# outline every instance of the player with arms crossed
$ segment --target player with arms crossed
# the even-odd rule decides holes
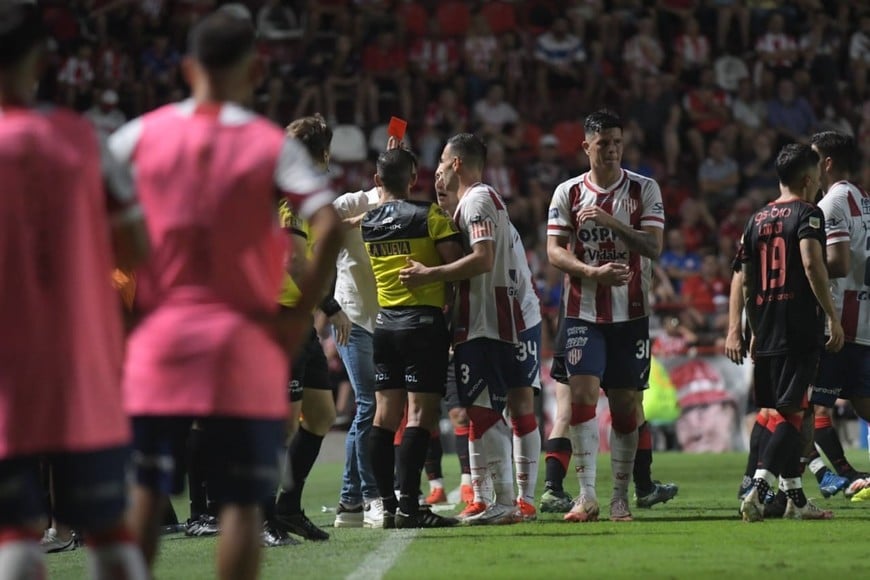
[[[631,521],[628,493],[638,441],[638,407],[650,370],[648,295],[652,273],[652,261],[660,254],[663,238],[664,214],[660,190],[655,181],[620,168],[623,148],[621,119],[610,111],[600,110],[586,117],[584,149],[589,158],[590,171],[557,186],[550,205],[548,224],[548,256],[552,265],[569,275],[565,311],[565,362],[571,393],[571,442],[581,493],[565,517],[566,521],[591,522],[600,517],[596,487],[596,463],[599,441],[596,413],[600,387],[607,392],[612,418],[611,445],[611,466],[613,473],[613,493],[610,505],[610,520]]]
[[[205,17],[191,31],[183,71],[192,90],[191,99],[161,108],[127,124],[110,138],[114,156],[132,167],[154,248],[150,259],[137,271],[137,306],[143,318],[129,338],[123,383],[126,408],[133,418],[137,479],[130,519],[149,563],[155,558],[159,518],[168,494],[181,491],[178,462],[193,417],[208,431],[212,461],[206,478],[213,498],[221,507],[217,570],[219,578],[254,578],[259,567],[262,520],[260,508],[278,485],[278,461],[287,413],[288,352],[294,352],[307,336],[307,316],[282,324],[277,303],[287,243],[277,221],[277,202],[285,196],[298,217],[308,220],[319,243],[299,285],[302,296],[297,305],[299,313],[309,313],[325,290],[341,241],[341,223],[331,204],[334,197],[325,175],[315,170],[303,146],[270,122],[243,108],[260,80],[260,65],[255,52],[255,30],[249,18],[228,5]]]
[[[385,527],[389,527],[389,514],[394,514],[396,528],[426,528],[451,526],[459,522],[454,518],[446,518],[419,506],[418,495],[421,475],[432,430],[439,429],[440,405],[445,383],[450,339],[443,311],[447,298],[447,285],[443,282],[434,282],[409,289],[399,281],[399,272],[411,258],[430,267],[453,262],[463,256],[459,233],[449,216],[434,203],[408,201],[416,163],[411,153],[403,149],[392,149],[379,156],[375,178],[380,194],[380,205],[366,213],[361,224],[361,229],[376,280],[380,310],[377,316],[373,343],[376,374],[376,407],[370,447],[370,459],[384,507]],[[407,422],[399,447],[399,499],[392,494],[395,465],[394,439],[407,405]]]
[[[148,575],[143,558],[122,521],[127,499],[126,466],[129,456],[130,426],[123,410],[119,384],[123,355],[123,335],[120,305],[109,278],[114,265],[129,269],[144,257],[147,246],[144,227],[129,175],[122,172],[102,153],[98,136],[88,121],[66,110],[33,106],[45,35],[39,9],[33,2],[4,2],[0,6],[0,174],[3,180],[0,202],[0,260],[4,282],[0,295],[0,322],[5,330],[0,337],[0,575],[4,578],[45,578],[40,539],[47,525],[40,474],[40,459],[53,470],[55,519],[84,532],[89,550],[89,567],[92,578],[146,579]],[[113,264],[112,241],[117,263]]]
[[[522,316],[517,295],[519,265],[513,252],[510,223],[504,202],[494,189],[480,181],[486,160],[486,147],[478,137],[464,133],[451,137],[442,152],[437,172],[445,180],[447,188],[457,190],[458,203],[454,219],[468,245],[465,256],[453,263],[431,268],[412,260],[400,273],[400,279],[410,287],[436,282],[460,282],[453,310],[454,364],[461,403],[466,407],[470,423],[469,438],[472,446],[480,445],[479,460],[482,465],[471,464],[473,486],[485,482],[485,471],[492,477],[496,501],[482,511],[465,519],[470,524],[506,524],[520,521],[513,487],[512,436],[502,414],[510,397],[531,408],[533,396],[531,388],[524,384],[521,367],[516,355],[519,331],[523,330]],[[523,416],[519,406],[513,417]]]
[[[867,474],[858,472],[848,462],[836,431],[831,424],[831,410],[837,398],[849,399],[857,415],[866,421],[870,418],[870,304],[867,299],[870,291],[868,264],[870,260],[870,238],[867,233],[870,222],[870,194],[851,180],[860,170],[860,152],[853,137],[834,132],[823,132],[812,136],[811,146],[820,156],[822,199],[818,204],[826,218],[827,260],[833,300],[846,337],[843,349],[837,353],[822,352],[818,375],[811,396],[815,414],[815,443],[825,454],[839,476],[846,479],[848,496],[870,484]],[[816,453],[809,467],[820,482],[829,472]]]
[[[764,514],[763,501],[771,489],[776,489],[778,476],[782,477],[780,484],[788,499],[784,516],[799,519],[830,519],[834,514],[817,507],[804,496],[800,474],[800,460],[802,449],[802,425],[807,404],[808,389],[814,382],[824,339],[824,316],[830,320],[831,335],[824,347],[834,353],[843,346],[843,332],[830,293],[824,255],[825,229],[823,212],[811,203],[817,194],[819,185],[819,157],[808,145],[788,144],[780,152],[775,163],[780,183],[780,197],[754,213],[744,231],[739,258],[742,264],[744,303],[748,322],[752,331],[749,353],[754,360],[754,395],[757,406],[774,410],[783,420],[777,423],[769,442],[760,454],[758,467],[753,476],[753,487],[744,498],[740,510],[744,520],[750,522],[761,521]]]

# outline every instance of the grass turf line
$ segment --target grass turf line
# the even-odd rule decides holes
[[[422,530],[385,577],[391,579],[459,578],[463,577],[534,578],[676,578],[701,577],[782,578],[807,572],[822,562],[826,577],[863,575],[866,549],[861,540],[866,530],[869,503],[850,503],[840,495],[822,500],[814,479],[808,472],[803,478],[809,497],[815,497],[818,505],[835,510],[835,520],[824,522],[767,521],[759,524],[744,524],[738,517],[736,494],[745,461],[745,454],[705,455],[659,453],[654,456],[653,474],[658,480],[678,482],[681,491],[674,501],[646,510],[632,507],[636,522],[572,524],[561,521],[561,515],[539,514],[539,522],[500,527],[464,527],[453,530]],[[320,512],[321,505],[335,506],[340,486],[341,464],[316,464],[306,486],[304,504],[310,518],[333,534],[331,541],[264,550],[261,579],[318,579],[346,578],[393,530],[332,529],[333,514]],[[177,535],[163,538],[155,574],[158,579],[213,579],[215,539],[188,538]],[[46,556],[51,578],[85,578],[85,550]],[[609,455],[599,456],[599,496],[602,502],[602,517],[607,515],[610,485]],[[454,455],[445,455],[444,464],[447,487],[455,487],[459,479]],[[849,455],[860,470],[867,462],[867,452],[851,451]],[[565,489],[574,494],[577,490],[576,477],[569,473]],[[175,501],[180,518],[187,517],[186,501]]]

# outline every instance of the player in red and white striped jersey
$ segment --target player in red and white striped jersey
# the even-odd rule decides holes
[[[470,134],[459,134],[449,140],[442,153],[438,170],[449,190],[456,186],[459,201],[454,218],[467,244],[468,255],[453,263],[435,267],[427,267],[413,261],[400,272],[400,279],[411,287],[437,281],[459,281],[453,313],[454,359],[460,402],[466,407],[470,421],[470,439],[481,443],[480,449],[485,451],[496,497],[495,503],[473,518],[465,518],[470,523],[513,523],[519,519],[514,501],[512,476],[511,433],[501,415],[511,391],[522,393],[518,398],[532,398],[531,386],[524,384],[522,369],[516,356],[518,334],[524,327],[518,293],[519,265],[513,250],[512,228],[503,199],[493,188],[480,182],[486,158],[486,148],[480,139]],[[512,408],[512,417],[524,415]]]
[[[870,250],[868,232],[870,225],[870,194],[849,179],[859,171],[860,153],[854,139],[844,134],[827,131],[813,135],[812,146],[821,158],[821,183],[824,196],[818,205],[825,214],[827,243],[827,262],[830,278],[832,297],[844,331],[845,341],[843,349],[836,353],[823,352],[811,398],[815,414],[815,445],[825,454],[840,477],[851,483],[867,478],[868,474],[859,472],[847,460],[837,433],[832,424],[832,408],[837,398],[849,399],[860,417],[870,420],[870,286],[867,279]],[[828,470],[817,453],[813,453],[809,467],[820,483]]]
[[[551,200],[548,223],[548,256],[552,264],[569,275],[567,284],[565,360],[571,389],[572,411],[570,434],[580,485],[580,495],[565,519],[569,521],[589,521],[598,519],[599,507],[595,488],[598,435],[596,412],[600,386],[607,391],[613,422],[611,440],[614,487],[609,516],[615,521],[631,521],[627,496],[638,439],[637,408],[641,390],[646,386],[650,366],[648,294],[652,275],[652,260],[660,254],[663,236],[664,214],[660,190],[654,180],[624,170],[620,167],[623,149],[621,119],[612,112],[602,109],[586,117],[583,147],[590,160],[590,171],[558,185]]]

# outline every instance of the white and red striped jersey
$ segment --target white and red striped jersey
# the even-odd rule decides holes
[[[534,280],[528,262],[525,249],[519,233],[511,223],[510,228],[513,241],[513,250],[517,263],[518,275],[517,279],[518,285],[518,291],[517,295],[521,305],[522,323],[521,328],[532,328],[542,321],[540,301],[536,292]]]
[[[583,207],[599,206],[620,221],[637,229],[647,226],[663,228],[665,219],[660,188],[654,180],[623,169],[621,178],[611,187],[603,189],[592,183],[588,173],[584,173],[557,186],[550,204],[548,222],[548,236],[571,237],[569,248],[580,261],[592,266],[601,266],[610,262],[620,262],[628,265],[632,274],[627,284],[619,287],[600,286],[595,279],[566,277],[566,317],[577,318],[597,323],[616,323],[650,316],[648,294],[651,282],[652,264],[650,259],[630,250],[611,229],[603,227],[590,220],[581,225],[576,217]]]
[[[518,299],[520,269],[514,249],[513,229],[503,200],[493,187],[480,183],[471,186],[459,201],[454,217],[469,250],[474,244],[489,240],[494,244],[494,263],[491,271],[459,283],[454,309],[454,340],[457,344],[479,338],[485,338],[514,343],[518,341],[518,332],[525,328],[520,303]]]
[[[843,242],[848,242],[850,247],[850,270],[845,277],[831,280],[832,297],[843,327],[846,341],[870,346],[870,289],[867,266],[870,261],[870,239],[867,232],[870,227],[870,194],[857,185],[847,181],[841,181],[832,185],[818,205],[825,215],[827,243],[828,247]]]

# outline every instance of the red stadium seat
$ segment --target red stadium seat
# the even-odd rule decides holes
[[[485,2],[481,9],[481,13],[487,21],[492,32],[497,35],[515,29],[517,25],[515,9],[513,5],[503,1],[493,1],[489,2]]]
[[[561,156],[566,157],[573,157],[580,150],[585,134],[584,127],[582,123],[574,121],[562,121],[555,125],[552,132],[559,140],[559,151]]]
[[[426,35],[428,28],[428,23],[430,16],[426,9],[418,2],[408,2],[402,4],[399,10],[399,19],[404,25],[406,35],[410,38],[417,37],[422,37]]]
[[[469,8],[464,2],[456,1],[447,1],[439,4],[436,15],[442,37],[458,37],[466,34],[470,26],[470,21],[471,17]]]

